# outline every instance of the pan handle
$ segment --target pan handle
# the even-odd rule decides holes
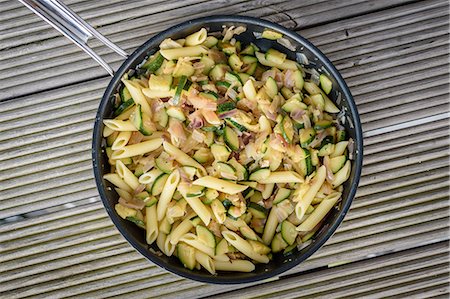
[[[89,38],[94,37],[121,56],[126,58],[128,55],[125,51],[113,43],[101,34],[81,18],[68,7],[59,0],[19,0],[19,1],[69,39],[84,51],[96,61],[112,76],[114,75],[114,71],[111,66],[96,53],[87,45]]]

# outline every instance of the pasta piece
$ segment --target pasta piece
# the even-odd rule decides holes
[[[181,57],[198,57],[204,54],[208,53],[208,51],[206,47],[199,45],[195,46],[191,46],[180,48],[165,49],[161,49],[160,52],[163,57],[168,60],[172,60],[177,59]]]
[[[129,185],[124,182],[120,176],[116,173],[114,173],[104,174],[103,178],[119,188],[128,192],[131,193],[133,190]]]
[[[200,30],[186,37],[185,42],[185,46],[194,46],[202,44],[206,39],[207,37],[207,31],[205,28],[201,28]]]
[[[198,262],[209,272],[212,274],[216,274],[215,267],[213,260],[211,257],[202,252],[197,250],[195,253],[195,257]]]
[[[130,131],[123,131],[119,133],[111,147],[112,150],[117,150],[122,148],[126,146],[126,145],[130,139],[132,132]]]
[[[180,238],[179,242],[183,242],[206,254],[211,257],[214,257],[215,253],[214,252],[214,248],[209,247],[201,242],[199,241],[197,236],[191,233],[187,233],[181,238]]]
[[[185,153],[173,145],[168,142],[164,141],[163,144],[164,150],[170,155],[178,162],[184,166],[192,166],[200,170],[200,171],[204,176],[207,173],[204,167],[192,158],[190,157]]]
[[[135,103],[141,105],[142,112],[146,114],[150,117],[152,116],[152,112],[150,106],[141,90],[141,86],[136,82],[135,82],[128,80],[122,80],[122,81],[125,85],[129,91]]]
[[[350,175],[351,165],[350,160],[347,160],[347,161],[343,167],[336,173],[333,181],[332,182],[333,189],[339,186],[345,182],[349,177]]]
[[[297,231],[301,231],[305,232],[313,230],[316,225],[321,221],[334,206],[341,196],[343,194],[339,192],[334,192],[323,199],[321,203],[317,206],[307,219],[297,227]]]
[[[132,195],[128,192],[124,190],[119,188],[115,188],[115,191],[118,193],[119,197],[120,197],[126,200],[127,201],[131,200],[132,199]]]
[[[131,114],[134,112],[134,109],[130,109],[130,108],[126,110],[116,117],[113,119],[118,120],[126,120],[130,119]]]
[[[154,241],[155,242],[158,236],[159,230],[158,232],[158,227],[156,209],[156,205],[152,205],[151,207],[147,207],[145,208],[146,212],[145,218],[146,222],[146,240],[147,244],[151,245]]]
[[[321,187],[325,180],[326,176],[326,169],[324,165],[322,165],[318,169],[316,174],[310,183],[311,185],[307,192],[304,194],[303,198],[299,201],[298,202],[295,208],[295,213],[296,211],[297,218],[302,219],[303,215],[305,214],[307,209],[310,205],[312,201]]]
[[[118,160],[116,162],[116,170],[118,174],[128,186],[130,186],[132,190],[133,190],[137,189],[140,185],[139,181],[138,180],[130,170],[126,167],[122,161]]]
[[[145,154],[153,151],[159,148],[163,143],[163,139],[161,138],[157,138],[131,145],[125,146],[113,152],[111,158],[116,160]]]
[[[215,261],[213,261],[216,270],[226,271],[247,272],[251,272],[255,270],[255,265],[251,262],[247,260],[231,260],[227,262]]]
[[[108,120],[103,120],[104,125],[111,129],[115,131],[138,131],[138,129],[133,125],[131,121],[127,120],[128,121],[120,120],[116,120],[106,119]]]
[[[269,176],[265,179],[260,180],[257,182],[263,184],[276,183],[300,183],[304,182],[304,179],[297,173],[293,171],[278,171],[276,172],[271,172]]]
[[[110,128],[106,126],[105,126],[103,130],[103,137],[105,138],[109,136],[115,132],[115,131]]]
[[[172,244],[170,241],[169,234],[164,241],[164,251],[167,256],[171,256],[174,252],[176,248],[176,245]]]
[[[221,192],[229,194],[236,194],[243,191],[249,187],[245,185],[241,185],[224,180],[220,179],[210,176],[204,176],[194,181],[192,184],[202,186],[209,188],[214,189]]]
[[[245,240],[235,233],[230,231],[222,231],[222,234],[225,239],[233,246],[245,255],[252,259],[261,263],[268,263],[269,259],[266,255],[262,255],[255,252],[250,244]]]
[[[190,219],[190,217],[186,217],[177,227],[177,228],[172,231],[169,235],[170,239],[170,242],[174,245],[175,245],[179,242],[180,238],[189,232],[193,227],[193,225]]]
[[[271,242],[275,234],[276,228],[278,224],[278,220],[276,215],[276,211],[277,207],[275,206],[274,205],[270,211],[268,218],[264,227],[264,230],[262,238],[263,242],[268,246]]]
[[[180,180],[180,174],[178,170],[174,170],[169,176],[165,184],[162,192],[160,196],[159,200],[157,204],[157,217],[158,221],[161,221],[164,217],[166,213],[168,205],[171,200]]]
[[[156,242],[156,243],[158,247],[161,251],[163,253],[167,255],[165,251],[165,242],[167,237],[168,236],[160,231],[157,237]]]
[[[198,197],[187,197],[185,193],[181,193],[189,205],[200,218],[206,226],[209,225],[211,218],[211,213],[209,209],[204,205]]]

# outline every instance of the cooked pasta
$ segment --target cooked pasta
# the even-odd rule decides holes
[[[112,184],[119,196],[115,209],[121,218],[128,220],[145,230],[146,242],[166,255],[178,258],[183,266],[191,270],[202,268],[212,274],[221,271],[252,272],[256,263],[267,263],[277,254],[289,254],[315,235],[322,221],[339,202],[351,171],[350,152],[352,143],[336,116],[339,110],[328,96],[333,87],[332,81],[323,73],[318,82],[295,61],[275,49],[263,51],[252,44],[242,45],[237,35],[245,31],[245,27],[225,28],[222,37],[210,34],[203,28],[182,39],[163,41],[158,51],[147,59],[133,75],[125,75],[122,79],[123,85],[117,93],[113,118],[104,120],[103,136],[106,140],[105,152],[112,171],[103,177]]]

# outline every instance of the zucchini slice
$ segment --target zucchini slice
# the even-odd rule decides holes
[[[282,135],[286,142],[291,144],[293,141],[294,133],[294,129],[292,120],[287,116],[284,116],[280,124],[280,127]]]
[[[230,127],[226,126],[224,129],[224,140],[227,145],[233,150],[235,151],[239,150],[239,139],[236,132],[232,129]]]
[[[148,60],[147,61],[142,67],[142,68],[146,69],[150,72],[153,73],[160,68],[164,61],[164,57],[161,55],[159,51],[153,55],[153,57]]]
[[[268,178],[269,177],[271,172],[269,168],[260,168],[262,169],[258,169],[251,173],[249,177],[249,180],[254,181],[260,181]]]
[[[266,29],[265,29],[262,34],[261,37],[267,39],[271,40],[275,40],[281,38],[282,38],[283,35],[282,34],[272,30]]]
[[[249,227],[247,226],[242,226],[239,228],[241,235],[248,240],[251,240],[256,241],[258,238],[257,234]]]
[[[228,62],[229,64],[234,71],[238,72],[240,71],[242,66],[243,66],[243,62],[238,55],[234,54],[233,54],[229,56]]]
[[[318,155],[318,156],[322,157],[331,155],[334,151],[335,149],[335,145],[331,143],[327,143],[319,150]]]
[[[191,185],[188,189],[186,193],[186,197],[192,198],[199,197],[204,195],[205,187],[196,185]]]
[[[187,76],[182,75],[179,79],[175,93],[173,100],[173,103],[174,105],[178,105],[179,101],[180,101],[181,95],[185,85],[186,85],[187,80]]]
[[[332,125],[332,121],[326,120],[319,120],[315,122],[314,127],[315,130],[322,130],[328,128],[330,128]]]
[[[197,225],[196,228],[196,233],[198,237],[198,240],[205,245],[211,248],[215,248],[216,247],[216,243],[215,238],[213,234],[209,229],[202,225]]]
[[[300,129],[299,133],[300,143],[301,147],[305,148],[314,140],[316,133],[314,129],[313,128],[310,128],[306,129]]]
[[[247,240],[250,244],[252,247],[252,248],[256,253],[264,255],[269,254],[271,250],[269,247],[262,243],[258,241],[251,240]]]
[[[333,173],[337,173],[344,165],[347,159],[346,158],[344,155],[340,155],[342,156],[337,156],[330,159],[330,168]]]
[[[173,170],[175,168],[172,160],[169,159],[169,155],[167,153],[163,152],[162,152],[159,157],[155,159],[155,163],[156,167],[162,171],[162,172],[170,174]]]
[[[281,64],[285,61],[287,56],[283,53],[276,50],[272,48],[270,48],[265,54],[265,59],[276,64]]]
[[[278,87],[276,82],[272,77],[268,77],[265,83],[265,89],[267,94],[270,98],[274,98],[278,93]]]
[[[250,202],[247,207],[250,213],[251,212],[253,216],[253,217],[259,219],[263,219],[267,217],[267,211],[265,208],[258,204],[253,202]]]
[[[321,87],[323,91],[327,94],[329,94],[331,92],[332,88],[332,82],[325,74],[321,74],[319,77]]]
[[[282,202],[286,199],[291,195],[292,190],[285,188],[279,188],[273,202],[273,204],[278,204]]]
[[[224,145],[216,144],[212,144],[211,147],[211,152],[213,155],[215,160],[224,162],[227,161],[231,153],[231,151]]]
[[[195,268],[196,263],[195,254],[195,249],[192,247],[184,243],[181,242],[177,244],[177,255],[180,261],[183,265],[185,267],[191,270]]]
[[[169,176],[169,174],[164,173],[155,179],[155,180],[151,188],[151,194],[154,196],[160,195],[162,191],[167,180]]]
[[[298,233],[296,229],[296,226],[286,220],[284,220],[281,224],[281,235],[284,241],[289,245],[295,244],[294,243],[295,241]]]
[[[274,237],[271,243],[271,248],[273,253],[277,253],[285,249],[288,245],[281,235],[281,233],[277,233]]]
[[[179,120],[182,122],[186,120],[186,116],[185,116],[183,111],[181,107],[173,106],[169,106],[171,107],[167,108],[166,112],[168,115],[169,116]]]

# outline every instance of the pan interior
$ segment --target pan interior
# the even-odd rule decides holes
[[[297,265],[318,250],[334,232],[347,212],[354,197],[359,180],[362,162],[362,135],[360,122],[354,101],[345,82],[331,63],[322,53],[305,39],[295,33],[275,24],[255,18],[232,16],[215,16],[189,21],[173,27],[153,37],[135,51],[123,64],[119,69],[108,86],[100,104],[95,123],[93,141],[93,158],[95,178],[102,201],[110,217],[120,232],[134,248],[147,258],[161,267],[181,276],[202,282],[227,284],[251,282],[269,278],[280,274]],[[178,39],[186,36],[204,27],[210,32],[221,32],[224,26],[244,26],[248,29],[243,33],[234,37],[244,45],[253,43],[263,51],[273,48],[288,54],[289,59],[296,59],[296,52],[303,53],[307,58],[309,63],[308,68],[314,68],[329,75],[333,83],[333,90],[329,97],[336,103],[339,97],[338,107],[345,111],[345,126],[348,134],[355,142],[355,150],[353,155],[352,170],[349,180],[344,184],[344,191],[339,207],[332,210],[327,217],[323,226],[316,234],[310,245],[287,256],[280,254],[275,255],[273,260],[267,264],[257,264],[255,271],[250,273],[221,272],[214,277],[205,271],[189,270],[184,268],[176,257],[160,256],[154,253],[157,249],[156,244],[150,247],[146,244],[144,231],[132,223],[121,218],[115,213],[114,206],[118,200],[118,196],[113,189],[111,184],[102,178],[103,174],[110,172],[104,148],[105,144],[102,138],[103,125],[101,120],[111,118],[113,113],[113,95],[120,87],[120,78],[129,70],[136,70],[145,58],[157,51],[159,44],[166,38]],[[267,28],[281,32],[294,48],[295,52],[290,50],[276,41],[258,38],[260,33]]]

